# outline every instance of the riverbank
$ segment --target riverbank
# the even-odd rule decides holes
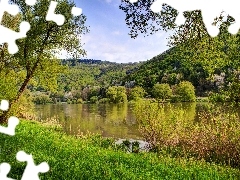
[[[0,157],[1,161],[9,163],[11,166],[11,170],[8,176],[15,179],[21,179],[22,174],[26,164],[16,161],[16,153],[21,150],[33,155],[36,165],[46,160],[50,167],[50,171],[44,174],[40,174],[40,178],[45,180],[52,179],[126,179],[240,179],[240,170],[232,169],[234,168],[223,167],[199,161],[188,161],[185,159],[176,159],[163,156],[159,157],[153,153],[147,153],[131,154],[120,151],[111,146],[111,140],[103,139],[98,136],[93,136],[75,137],[66,135],[58,128],[48,126],[32,121],[21,120],[16,129],[16,135],[12,137],[6,135],[0,134],[1,150]]]

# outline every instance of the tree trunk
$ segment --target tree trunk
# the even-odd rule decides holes
[[[17,94],[17,95],[13,100],[9,100],[9,107],[8,111],[4,111],[2,115],[0,115],[0,124],[1,124],[7,123],[7,121],[9,117],[9,113],[13,104],[16,103],[17,103],[17,102],[26,88],[28,83],[29,83],[30,79],[31,79],[32,75],[27,75]]]

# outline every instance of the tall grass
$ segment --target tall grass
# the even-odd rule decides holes
[[[83,136],[76,138],[77,137],[68,136],[60,132],[56,132],[55,128],[41,125],[41,124],[34,122],[21,120],[19,125],[17,127],[15,136],[8,136],[0,133],[1,151],[0,156],[1,162],[8,162],[11,166],[11,170],[8,176],[15,179],[20,179],[27,163],[18,162],[16,159],[16,153],[21,150],[22,150],[29,154],[32,154],[36,164],[46,161],[49,164],[50,168],[49,172],[43,174],[39,173],[40,179],[49,180],[63,180],[108,179],[129,179],[133,180],[138,179],[219,179],[240,179],[240,171],[232,168],[224,167],[199,161],[188,160],[179,158],[179,159],[162,156],[158,156],[154,153],[150,153],[128,154],[118,150],[111,145],[112,141],[103,139],[99,136]]]
[[[227,113],[218,108],[201,112],[199,115],[198,122],[188,119],[184,110],[180,108],[175,109],[169,104],[167,105],[168,111],[165,111],[166,105],[161,105],[147,101],[139,101],[135,106],[134,110],[135,112],[136,118],[139,124],[141,133],[150,144],[154,150],[164,152],[176,157],[184,157],[189,158],[204,159],[205,161],[218,163],[240,168],[240,124],[238,116],[236,113]]]

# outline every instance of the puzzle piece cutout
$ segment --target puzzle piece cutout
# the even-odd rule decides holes
[[[132,3],[135,3],[139,0],[128,0]]]
[[[0,166],[0,180],[14,180],[14,179],[7,177],[8,173],[10,172],[11,166],[7,163],[1,163]]]
[[[26,37],[26,33],[30,30],[30,25],[28,22],[24,21],[20,23],[20,32],[16,32],[10,29],[5,27],[2,25],[0,25],[0,35],[1,33],[0,40],[0,44],[4,43],[8,43],[8,50],[10,54],[14,54],[18,52],[18,48],[15,41],[18,39],[20,39]],[[2,18],[5,11],[14,16],[19,12],[19,9],[17,5],[11,4],[8,3],[8,0],[1,0],[0,7],[0,23],[2,20]]]
[[[9,108],[9,102],[6,100],[2,100],[0,106],[0,110],[5,111],[7,111]]]
[[[164,0],[166,1],[160,0],[156,0],[150,7],[153,12],[157,13],[161,11],[162,7],[163,4],[167,4],[178,11],[179,12],[176,18],[176,24],[179,25],[183,24],[185,22],[185,18],[183,14],[184,11],[188,11],[201,10],[202,14],[203,21],[208,32],[210,36],[215,37],[219,34],[219,28],[213,24],[214,19],[220,15],[220,13],[224,11],[229,13],[235,20],[235,23],[230,25],[228,29],[229,33],[233,34],[237,34],[240,28],[240,16],[239,5],[238,7],[239,1],[237,0],[232,0],[228,1],[224,0],[213,1],[195,0]],[[137,0],[130,0],[131,3],[137,2]]]
[[[36,5],[35,4],[37,0],[25,0],[25,3],[30,6]]]
[[[72,15],[77,16],[81,15],[82,13],[82,9],[81,8],[73,7],[71,11]]]
[[[27,162],[27,165],[25,169],[22,177],[21,180],[40,180],[38,174],[39,173],[44,173],[49,171],[49,165],[45,162],[43,162],[36,166],[34,162],[33,158],[31,154],[30,155],[26,153],[23,151],[19,151],[16,156],[17,160],[21,162]]]
[[[49,21],[53,21],[57,23],[58,26],[59,24],[59,26],[64,24],[65,18],[63,15],[59,14],[55,14],[55,10],[57,6],[58,2],[52,1],[51,0],[50,5],[46,16],[46,20]]]
[[[6,134],[12,136],[16,135],[15,134],[15,129],[16,127],[19,123],[19,119],[17,117],[11,116],[8,120],[8,127],[6,127],[0,126],[0,133]]]

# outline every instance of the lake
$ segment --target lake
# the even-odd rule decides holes
[[[76,134],[80,132],[87,133],[87,131],[94,133],[98,133],[105,137],[123,138],[142,139],[142,138],[138,130],[138,126],[133,113],[132,106],[128,104],[50,104],[46,105],[36,105],[36,113],[38,117],[44,120],[52,117],[57,116],[59,120],[63,127],[64,131],[68,134]],[[190,120],[198,120],[198,112],[204,111],[204,106],[207,103],[177,103],[172,105],[173,107],[185,109],[186,113],[186,117]],[[166,111],[168,110],[166,106]]]

